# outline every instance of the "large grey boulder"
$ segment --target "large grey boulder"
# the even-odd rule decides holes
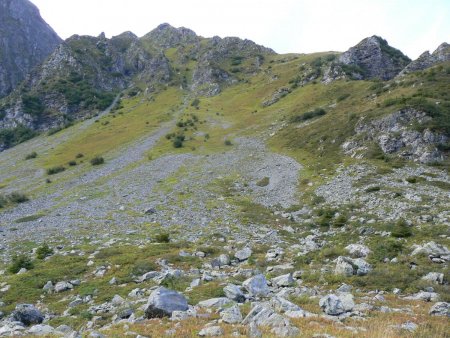
[[[73,289],[73,285],[71,283],[64,281],[60,281],[62,282],[58,282],[54,287],[54,291],[57,293],[63,292],[66,291]]]
[[[159,318],[167,316],[171,316],[173,311],[188,311],[188,304],[186,298],[181,294],[173,290],[166,289],[165,287],[160,287],[152,292],[148,300],[147,304],[145,308],[145,316],[148,318]]]
[[[246,280],[243,282],[243,286],[251,296],[254,296],[259,297],[257,296],[266,297],[269,293],[270,291],[267,284],[267,281],[264,275],[260,274]]]
[[[272,284],[277,286],[280,287],[287,287],[293,285],[295,281],[294,280],[291,272],[288,274],[283,275],[273,278],[272,280]]]
[[[241,303],[245,302],[246,298],[241,289],[239,286],[232,284],[228,284],[228,285],[224,287],[223,291],[224,291],[226,297],[230,299],[239,303]]]
[[[253,323],[259,326],[276,327],[289,326],[290,324],[289,320],[281,315],[277,313],[267,304],[262,303],[254,306],[242,322],[245,325]]]
[[[430,315],[441,316],[445,316],[450,317],[450,303],[446,302],[437,302],[430,308],[429,313]]]
[[[321,298],[319,302],[320,307],[326,314],[330,315],[335,316],[348,312],[352,311],[355,305],[353,299],[353,295],[349,293],[343,293],[339,295],[331,294]]]
[[[251,255],[252,254],[252,250],[248,247],[246,247],[241,250],[236,251],[234,255],[239,261],[244,261],[248,259]]]
[[[30,304],[19,304],[15,307],[15,311],[12,314],[13,319],[20,322],[24,324],[24,325],[39,324],[44,320],[44,316],[43,315],[34,305]]]
[[[279,312],[296,311],[301,311],[302,309],[297,305],[289,301],[282,297],[276,296],[272,298],[271,297],[270,303],[273,308],[277,311]]]

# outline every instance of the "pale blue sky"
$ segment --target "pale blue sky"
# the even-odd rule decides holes
[[[414,59],[426,50],[433,51],[442,41],[450,42],[450,0],[269,0],[84,0],[30,0],[39,7],[44,18],[63,39],[75,34],[97,35],[104,30],[108,37],[130,30],[140,37],[161,23],[167,22],[177,27],[182,26],[193,29],[196,33],[204,37],[219,36],[237,36],[250,39],[271,48],[280,53],[294,52],[299,53],[306,53],[331,50],[344,51],[367,36],[380,35],[392,45]]]

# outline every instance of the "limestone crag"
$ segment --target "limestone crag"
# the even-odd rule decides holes
[[[417,59],[408,64],[405,68],[399,75],[404,75],[411,72],[423,70],[431,67],[439,63],[449,61],[450,59],[450,44],[443,42],[431,55],[429,51],[426,51],[420,55]]]

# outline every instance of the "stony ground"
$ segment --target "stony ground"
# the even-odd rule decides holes
[[[45,171],[32,160],[23,165],[23,158],[32,149],[45,153],[92,124],[94,120],[87,120],[59,134],[37,138],[0,154],[0,181],[7,185],[1,192],[32,191],[31,200],[0,211],[1,254],[7,268],[14,254],[22,252],[36,256],[36,249],[46,243],[52,247],[46,259],[35,259],[35,269],[23,269],[17,274],[4,271],[0,281],[0,336],[37,335],[74,337],[173,336],[201,336],[400,337],[447,337],[449,306],[448,278],[450,208],[449,175],[441,168],[412,164],[397,168],[379,168],[370,163],[343,165],[333,174],[321,176],[321,183],[314,186],[303,180],[303,166],[291,157],[273,152],[261,136],[239,136],[223,151],[204,154],[187,151],[181,154],[163,154],[153,159],[147,155],[176,123],[175,119],[161,125],[146,136],[109,154],[104,164],[88,170],[84,167],[75,168],[62,179],[49,184]],[[398,218],[404,218],[415,236],[395,236]],[[306,203],[306,193],[312,201]]]

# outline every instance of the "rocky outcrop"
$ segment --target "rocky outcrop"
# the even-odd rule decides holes
[[[37,7],[27,0],[0,0],[0,98],[11,92],[25,77],[32,69],[46,59],[49,55],[59,44],[61,40],[53,30],[41,17]]]
[[[411,60],[399,50],[392,47],[382,38],[378,36],[372,36],[365,39],[339,56],[336,62],[333,62],[325,72],[323,82],[328,83],[334,80],[345,78],[350,78],[358,80],[365,79],[372,79],[389,80],[393,78],[397,75],[409,64]]]
[[[368,142],[375,142],[385,154],[392,154],[407,159],[417,161],[421,163],[430,163],[443,161],[444,157],[444,153],[439,150],[439,145],[443,145],[447,143],[449,139],[446,135],[436,133],[426,129],[422,131],[412,129],[411,126],[415,123],[420,125],[427,122],[432,118],[424,112],[411,108],[406,108],[393,113],[375,121],[366,122],[362,119],[355,127],[356,136],[344,143],[342,147],[345,153],[353,157],[362,157],[367,147]]]
[[[405,67],[399,75],[401,76],[411,72],[423,70],[431,67],[435,65],[443,62],[450,61],[450,44],[443,42],[431,55],[429,51],[426,51],[420,55],[417,59],[413,61]]]
[[[184,27],[176,28],[167,23],[163,23],[153,30],[147,34],[141,39],[151,42],[153,46],[163,49],[173,48],[182,45],[199,43],[200,39],[196,34],[196,33],[189,29]]]

